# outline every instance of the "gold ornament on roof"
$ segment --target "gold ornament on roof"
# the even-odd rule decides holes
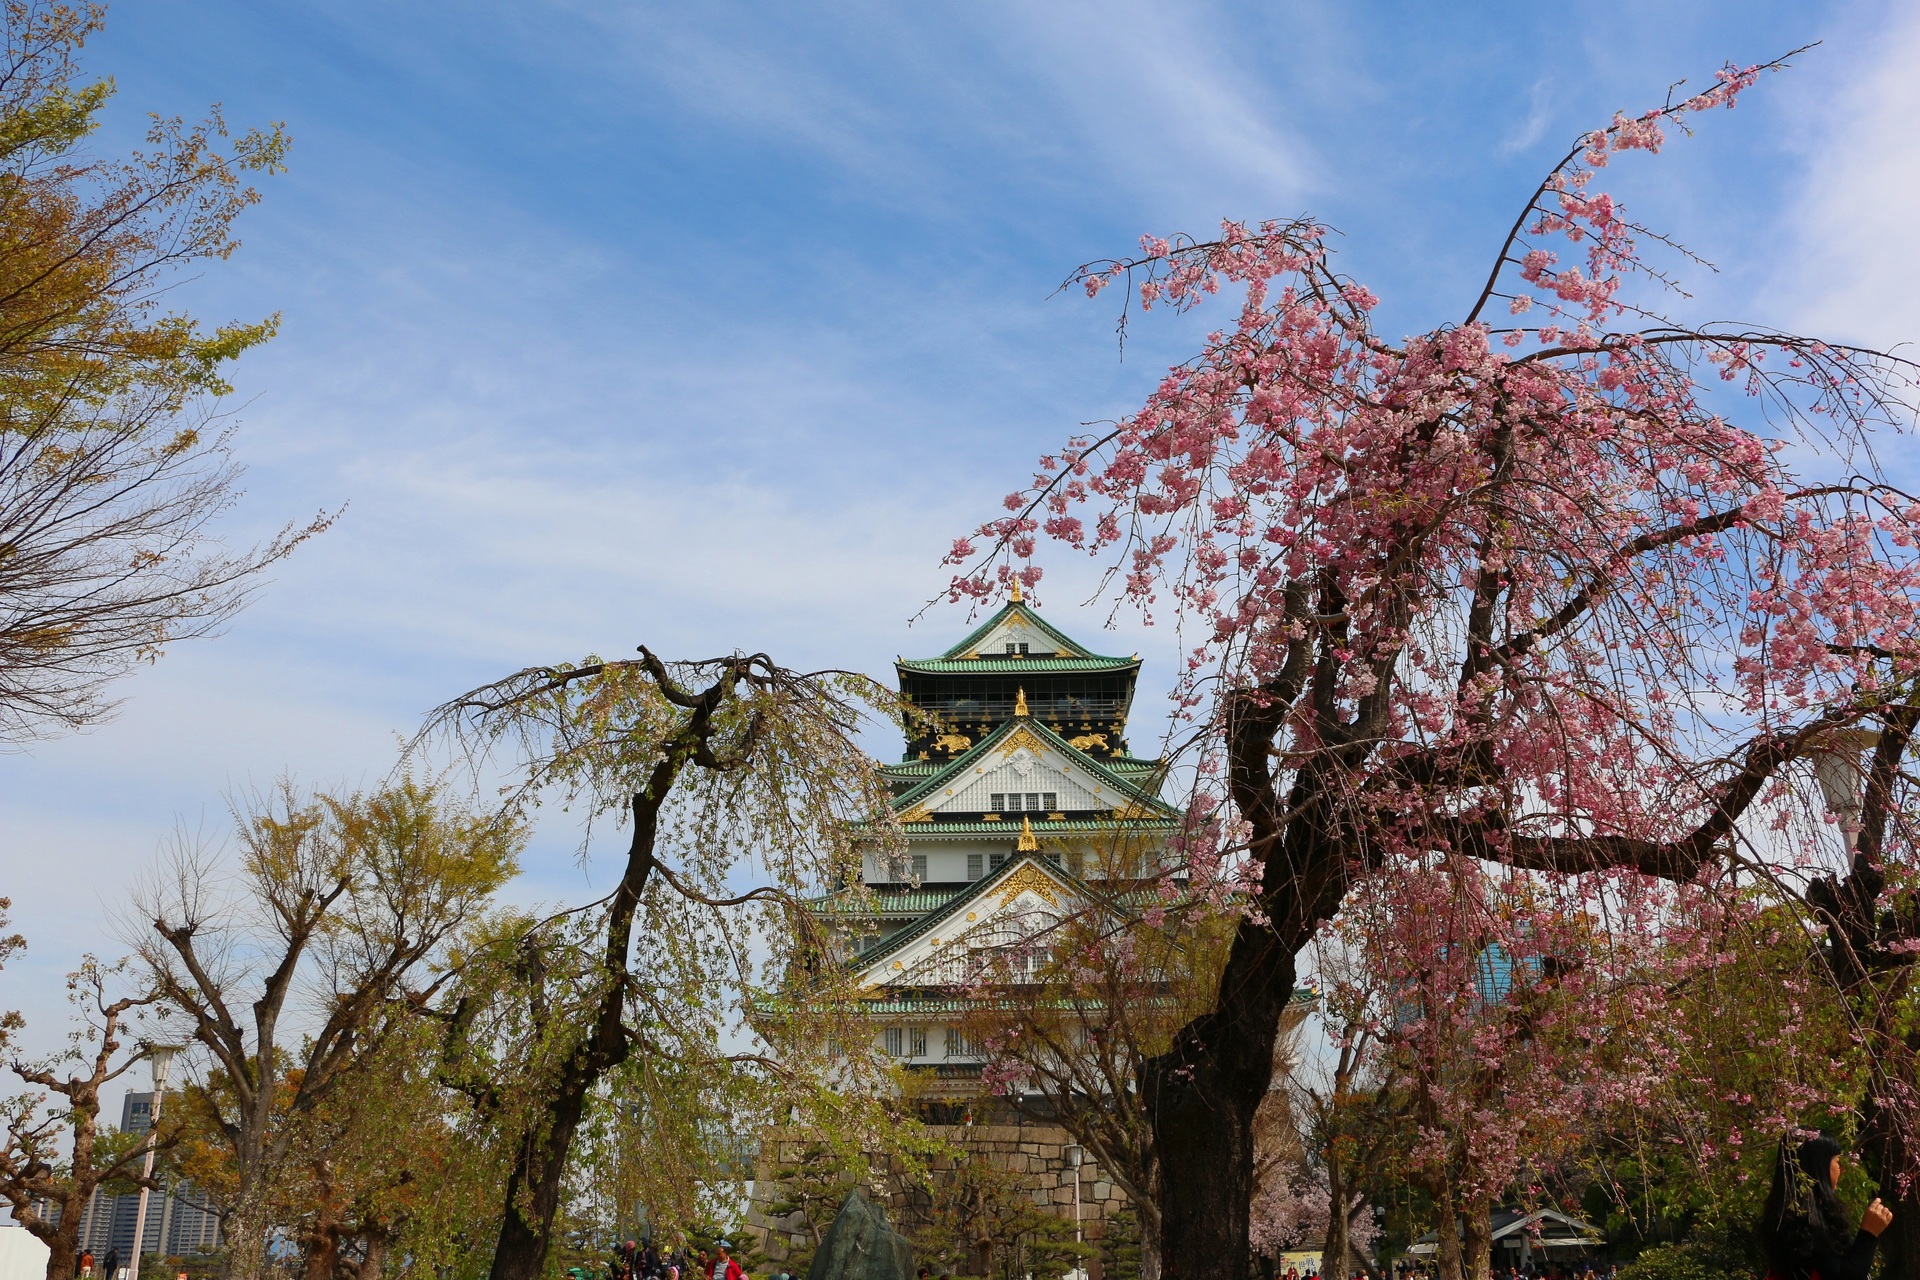
[[[1023,687],[1017,689],[1015,706],[1013,714],[1017,717],[1028,717],[1030,714]]]
[[[1023,593],[1021,579],[1016,575],[1011,579],[1009,600],[1012,604],[1023,604]]]
[[[1023,814],[1021,833],[1016,845],[1016,852],[1037,852],[1039,848],[1038,842],[1032,827],[1030,817]]]
[[[1056,909],[1061,905],[1059,897],[1056,893],[1057,883],[1033,864],[1029,863],[1021,866],[995,889],[1000,894],[999,907],[1003,910],[1012,905],[1023,892],[1031,892]]]

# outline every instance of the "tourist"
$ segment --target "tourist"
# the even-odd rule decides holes
[[[719,1240],[717,1244],[717,1255],[714,1259],[707,1274],[710,1280],[745,1280],[745,1273],[738,1263],[730,1255],[731,1243],[726,1240]]]
[[[1839,1143],[1825,1131],[1809,1134],[1803,1131],[1782,1137],[1776,1155],[1772,1184],[1760,1218],[1759,1235],[1771,1280],[1865,1280],[1878,1238],[1892,1220],[1892,1214],[1877,1197],[1866,1209],[1856,1234],[1835,1191],[1843,1169]]]
[[[79,1275],[90,1279],[94,1274],[95,1259],[90,1250],[83,1250],[79,1259]]]

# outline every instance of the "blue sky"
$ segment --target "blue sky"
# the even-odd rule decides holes
[[[893,654],[940,650],[967,622],[948,607],[908,621],[944,581],[938,558],[1076,424],[1124,413],[1211,317],[1137,320],[1121,360],[1113,304],[1052,290],[1081,261],[1129,251],[1143,231],[1208,230],[1221,218],[1317,214],[1342,230],[1341,265],[1380,293],[1389,331],[1423,330],[1460,314],[1525,193],[1581,129],[1659,100],[1672,81],[1826,42],[1657,158],[1631,157],[1607,175],[1630,209],[1721,265],[1690,276],[1693,317],[1750,319],[1887,344],[1919,336],[1920,6],[1910,4],[1195,4],[631,5],[124,0],[88,60],[120,85],[101,147],[130,142],[148,111],[194,116],[218,100],[237,125],[284,119],[295,141],[291,169],[244,220],[242,253],[180,288],[182,303],[212,319],[283,313],[283,336],[241,366],[233,405],[249,492],[228,526],[237,541],[348,502],[338,527],[298,554],[222,639],[182,646],[123,686],[123,714],[99,730],[0,758],[0,863],[32,951],[0,980],[50,1037],[58,1011],[57,977],[86,950],[117,954],[110,916],[175,822],[219,826],[224,791],[289,772],[312,783],[376,780],[427,708],[475,683],[530,663],[648,644],[684,656],[763,647],[791,666],[847,665],[883,675]],[[544,829],[517,892],[575,901],[610,875],[608,860],[576,866],[570,830]],[[1173,642],[1123,617],[1101,647],[1151,658],[1136,745],[1147,748]],[[1083,568],[1056,558],[1044,599],[1051,618],[1090,638],[1102,623]]]

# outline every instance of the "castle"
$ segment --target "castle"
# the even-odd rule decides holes
[[[860,886],[821,896],[810,905],[855,941],[847,957],[878,1049],[898,1065],[909,1082],[908,1100],[938,1136],[1020,1179],[1034,1201],[1099,1238],[1107,1219],[1127,1208],[1125,1194],[1049,1115],[1044,1098],[996,1098],[982,1080],[986,1056],[967,1037],[966,1006],[955,988],[978,949],[1016,944],[1096,903],[1110,910],[1170,866],[1165,854],[1182,814],[1161,798],[1166,764],[1131,754],[1126,736],[1141,660],[1094,653],[1044,620],[1015,583],[1007,604],[939,657],[896,660],[899,690],[909,709],[903,758],[882,768],[905,842],[901,855],[866,854]],[[757,1210],[779,1199],[771,1184],[806,1160],[806,1135],[781,1131],[762,1149]],[[802,1239],[803,1220],[773,1220],[757,1211],[750,1218],[777,1258]],[[916,1217],[915,1194],[896,1184],[886,1193],[897,1217]],[[1281,1092],[1269,1127],[1292,1132]],[[1283,1040],[1306,1012],[1311,993],[1300,992]]]

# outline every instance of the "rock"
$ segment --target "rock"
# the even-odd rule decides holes
[[[855,1187],[847,1196],[825,1236],[809,1268],[807,1280],[913,1280],[914,1266],[911,1246],[905,1238],[889,1226],[884,1209],[872,1202],[861,1188]]]

